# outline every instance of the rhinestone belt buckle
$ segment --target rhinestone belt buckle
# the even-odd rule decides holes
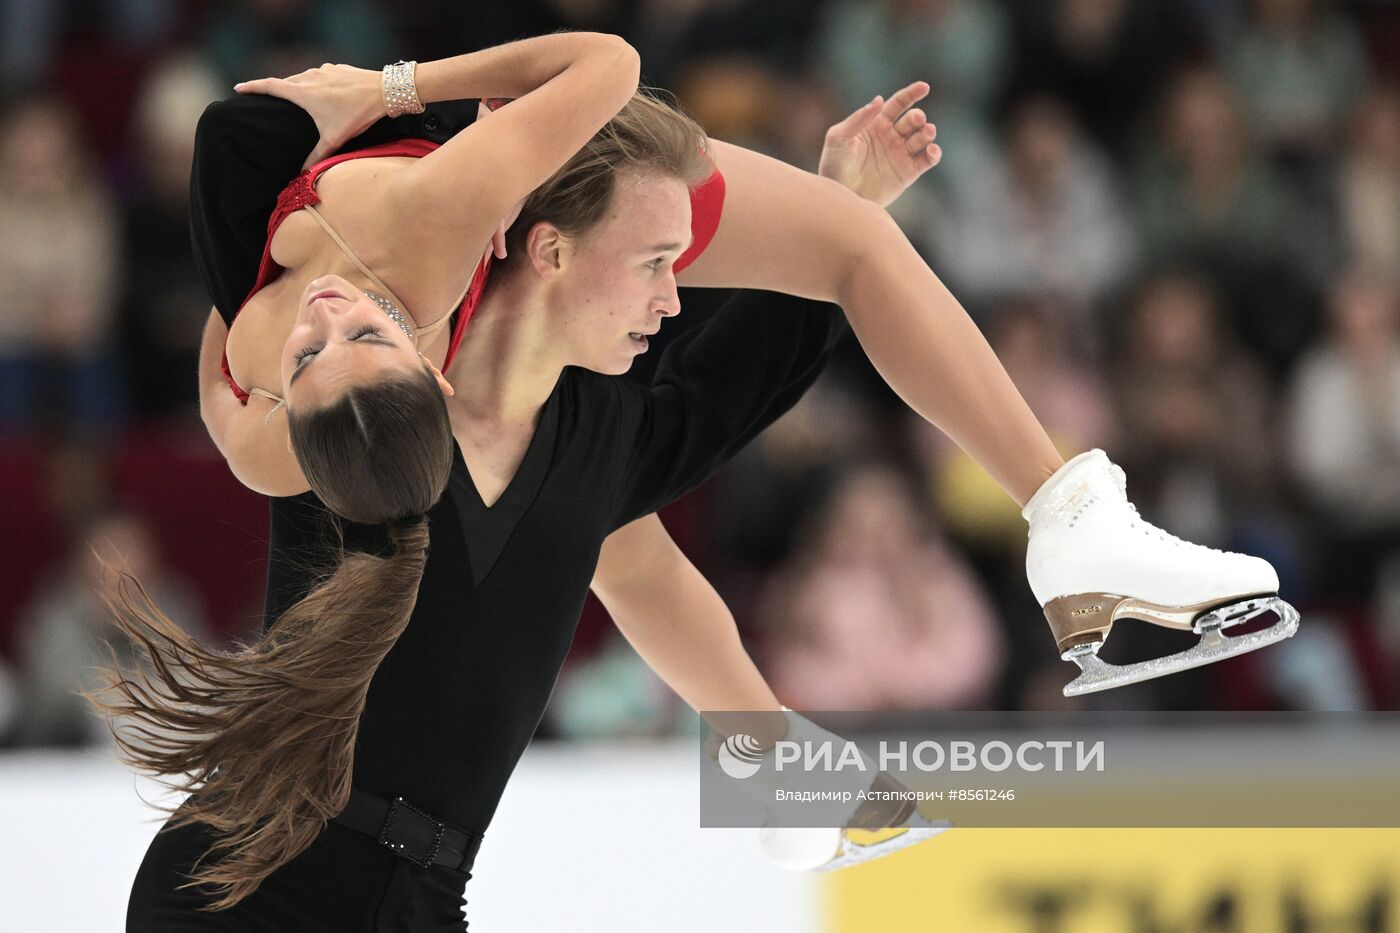
[[[434,864],[446,827],[426,813],[410,805],[401,797],[395,797],[392,802],[380,833],[379,842],[396,854],[426,868]],[[417,854],[426,844],[426,855]]]

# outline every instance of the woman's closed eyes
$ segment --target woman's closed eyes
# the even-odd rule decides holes
[[[304,359],[320,351],[324,345],[312,347],[312,346],[305,347],[294,354],[294,365],[299,367]],[[360,328],[351,335],[350,340],[356,340],[367,335],[373,334],[376,335],[380,334],[380,329],[371,325],[367,325]]]

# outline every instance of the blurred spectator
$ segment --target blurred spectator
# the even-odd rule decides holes
[[[988,112],[1002,86],[1008,66],[1009,24],[1001,4],[988,0],[835,0],[830,6],[817,40],[817,69],[831,83],[847,113],[878,95],[887,95],[914,80],[925,80],[932,86],[932,97],[926,107],[930,120],[937,125],[945,154],[938,173],[949,183],[983,157],[989,148]]]
[[[626,35],[641,50],[629,26],[629,15],[641,0],[511,0],[507,4],[496,0],[395,0],[391,5],[374,1],[390,9],[396,34],[403,40],[402,48],[418,61],[428,61],[487,48],[529,36],[543,35],[565,29],[594,31]],[[658,80],[644,55],[644,78],[670,88],[670,83]]]
[[[1328,340],[1302,361],[1291,386],[1292,417],[1289,435],[1293,466],[1315,512],[1328,557],[1320,577],[1331,596],[1349,602],[1371,598],[1377,568],[1387,555],[1400,549],[1400,316],[1400,301],[1392,278],[1354,270],[1335,287],[1331,298]]]
[[[1366,52],[1357,28],[1346,18],[1333,12],[1328,0],[1251,0],[1248,22],[1225,53],[1229,74],[1238,90],[1254,133],[1269,151],[1303,155],[1332,151],[1346,116],[1366,86],[1368,67]]]
[[[989,701],[1003,651],[989,602],[969,568],[939,537],[900,475],[887,466],[865,466],[840,479],[813,532],[774,578],[762,612],[767,641],[765,669],[776,694],[789,706],[807,709],[931,709],[978,707]]]
[[[998,310],[990,324],[990,338],[996,353],[1024,397],[1029,401],[1038,418],[1062,450],[1076,452],[1097,447],[1116,448],[1119,430],[1106,383],[1091,369],[1075,364],[1075,359],[1103,355],[1096,335],[1073,331],[1073,323],[1060,304],[1044,298],[1014,302]]]
[[[709,546],[731,574],[769,570],[792,553],[796,531],[822,491],[830,486],[841,464],[861,451],[878,450],[878,427],[871,411],[860,403],[847,386],[828,373],[789,411],[716,475],[709,488],[724,508],[711,510]],[[742,606],[737,606],[736,615],[743,618]],[[726,597],[734,591],[726,586]]]
[[[1339,172],[1339,207],[1349,258],[1357,264],[1372,268],[1400,269],[1400,89],[1393,84],[1374,87],[1357,108],[1350,138]]]
[[[1293,245],[1279,233],[1294,230],[1295,211],[1285,181],[1258,159],[1239,113],[1236,96],[1218,73],[1198,68],[1180,74],[1169,92],[1159,133],[1141,166],[1139,220],[1147,249],[1153,259],[1170,260],[1190,256],[1218,255],[1224,263],[1256,263],[1285,254]]]
[[[1238,336],[1272,369],[1288,367],[1310,338],[1315,317],[1315,288],[1330,270],[1335,250],[1328,237],[1329,228],[1307,213],[1288,177],[1271,168],[1256,152],[1238,112],[1236,96],[1217,72],[1197,69],[1180,74],[1169,93],[1154,149],[1144,151],[1139,170],[1138,224],[1150,268],[1183,265],[1202,271],[1222,293]]]
[[[1157,524],[1196,543],[1220,546],[1230,542],[1238,524],[1274,505],[1277,483],[1269,384],[1260,366],[1237,347],[1224,326],[1216,297],[1204,281],[1185,274],[1171,274],[1147,282],[1130,312],[1125,344],[1113,372],[1115,397],[1128,435],[1118,454],[1132,481],[1131,496]]]
[[[118,230],[110,197],[93,166],[73,112],[56,98],[40,95],[21,99],[0,121],[0,236],[0,390],[0,432],[39,425],[52,398],[64,400],[67,414],[92,433],[111,430],[123,408],[112,327],[118,285]]]
[[[785,80],[758,58],[740,55],[714,57],[700,60],[681,71],[674,91],[685,108],[716,138],[759,151],[770,152],[774,147],[771,132],[786,92]],[[821,149],[819,144],[811,158],[819,158]]]
[[[1065,107],[1049,98],[1037,97],[1020,104],[1009,122],[1005,155],[991,157],[962,174],[966,184],[957,186],[955,219],[930,218],[932,236],[959,291],[970,301],[982,305],[1014,295],[1043,294],[1061,299],[1086,325],[1085,315],[1097,298],[1123,274],[1134,253],[1133,230],[1124,213],[1108,161],[1079,133]]]
[[[847,115],[840,107],[829,87],[824,82],[813,80],[786,80],[781,90],[781,96],[770,126],[770,140],[765,152],[787,163],[811,172],[817,172],[828,129]],[[901,207],[914,192],[906,191],[894,205]]]
[[[124,46],[141,46],[149,48],[168,35],[177,18],[171,0],[33,0],[4,0],[0,5],[0,72],[7,88],[32,88],[48,67],[65,33],[79,23],[86,29],[99,29],[103,35]]]
[[[104,511],[114,495],[114,480],[109,450],[102,444],[80,434],[57,438],[42,455],[44,517],[60,526],[65,540],[88,524],[92,515]]]
[[[795,74],[802,66],[823,5],[809,0],[640,0],[628,35],[642,57],[645,80],[669,88],[691,63],[719,57],[742,57],[758,61],[785,74]],[[596,0],[592,0],[591,5],[602,5]]]
[[[83,745],[101,742],[108,734],[102,720],[75,691],[100,689],[102,684],[93,667],[111,667],[110,645],[123,667],[135,663],[135,654],[125,637],[113,627],[103,599],[115,597],[121,573],[138,579],[155,604],[194,636],[206,639],[207,628],[198,598],[187,584],[171,575],[160,559],[150,531],[137,516],[118,512],[96,516],[78,537],[66,566],[41,589],[21,620],[21,672],[24,679],[23,697],[12,740],[22,745]]]
[[[343,63],[376,70],[399,57],[391,23],[379,5],[363,0],[236,0],[223,6],[211,22],[203,46],[216,70],[227,87],[239,81],[268,76],[284,77],[328,62]]]
[[[1192,52],[1197,43],[1190,18],[1176,0],[1043,0],[1013,5],[1020,14],[1017,31],[1016,76],[1013,83],[1017,96],[1043,92],[1064,101],[1092,140],[1116,157],[1124,156],[1145,114],[1151,110],[1167,72]]]
[[[142,416],[160,416],[197,410],[197,382],[190,376],[197,371],[199,346],[210,302],[195,265],[189,236],[188,195],[195,126],[207,103],[224,95],[212,70],[192,52],[169,57],[152,72],[138,103],[133,135],[142,184],[138,196],[125,213],[125,293],[120,312],[125,357],[142,361],[129,372],[134,407]]]
[[[695,61],[681,71],[674,89],[681,104],[713,137],[753,149],[813,173],[817,172],[827,130],[847,115],[827,83],[814,77],[793,76],[772,68],[763,60],[750,56],[715,56]],[[897,204],[906,202],[913,193],[907,191]]]

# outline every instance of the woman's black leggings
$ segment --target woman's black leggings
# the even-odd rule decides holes
[[[391,852],[369,836],[332,822],[304,852],[265,879],[258,889],[230,910],[209,912],[196,909],[209,901],[195,889],[179,890],[194,862],[213,841],[208,828],[197,823],[158,833],[149,848],[135,878],[128,905],[126,928],[129,933],[204,933],[208,931],[287,933],[459,933],[466,930],[464,888],[471,875],[442,866],[424,868]]]

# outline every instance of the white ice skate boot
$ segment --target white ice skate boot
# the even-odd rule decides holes
[[[1288,637],[1298,629],[1298,612],[1278,597],[1278,578],[1272,566],[1263,559],[1204,547],[1178,539],[1142,519],[1127,498],[1125,474],[1097,448],[1071,459],[1039,489],[1021,513],[1030,524],[1026,571],[1030,585],[1048,620],[1062,657],[1079,665],[1082,674],[1063,689],[1066,696],[1101,691],[1200,666],[1258,649]],[[1114,623],[1125,616],[1202,635],[1200,642],[1184,652],[1129,665],[1111,665],[1096,656]],[[1248,621],[1270,611],[1279,618],[1271,627],[1229,638],[1221,631]]]
[[[858,774],[874,774],[867,788],[879,802],[852,802],[843,821],[847,827],[812,828],[763,825],[758,834],[763,854],[782,868],[795,871],[834,871],[877,860],[940,835],[953,826],[948,820],[930,820],[920,813],[914,800],[902,799],[909,789],[888,773],[881,771],[873,759],[857,749],[865,767]],[[809,747],[830,746],[838,756],[847,744],[847,740],[821,727],[783,705],[782,710],[788,721],[784,741],[804,743]],[[744,777],[740,786],[767,806],[779,788],[792,787],[774,767],[776,752],[772,749],[748,759],[759,765],[758,771]],[[809,774],[801,787],[808,790],[850,791],[850,777],[835,777],[829,785],[820,785],[820,778]],[[737,737],[731,737],[725,747],[734,748],[731,744]],[[741,746],[737,755],[745,755]]]
[[[852,830],[837,828],[791,828],[765,827],[760,830],[760,846],[767,857],[782,868],[793,871],[835,871],[876,860],[937,836],[951,828],[949,821],[930,821],[915,812],[897,834],[868,842],[856,841]]]

